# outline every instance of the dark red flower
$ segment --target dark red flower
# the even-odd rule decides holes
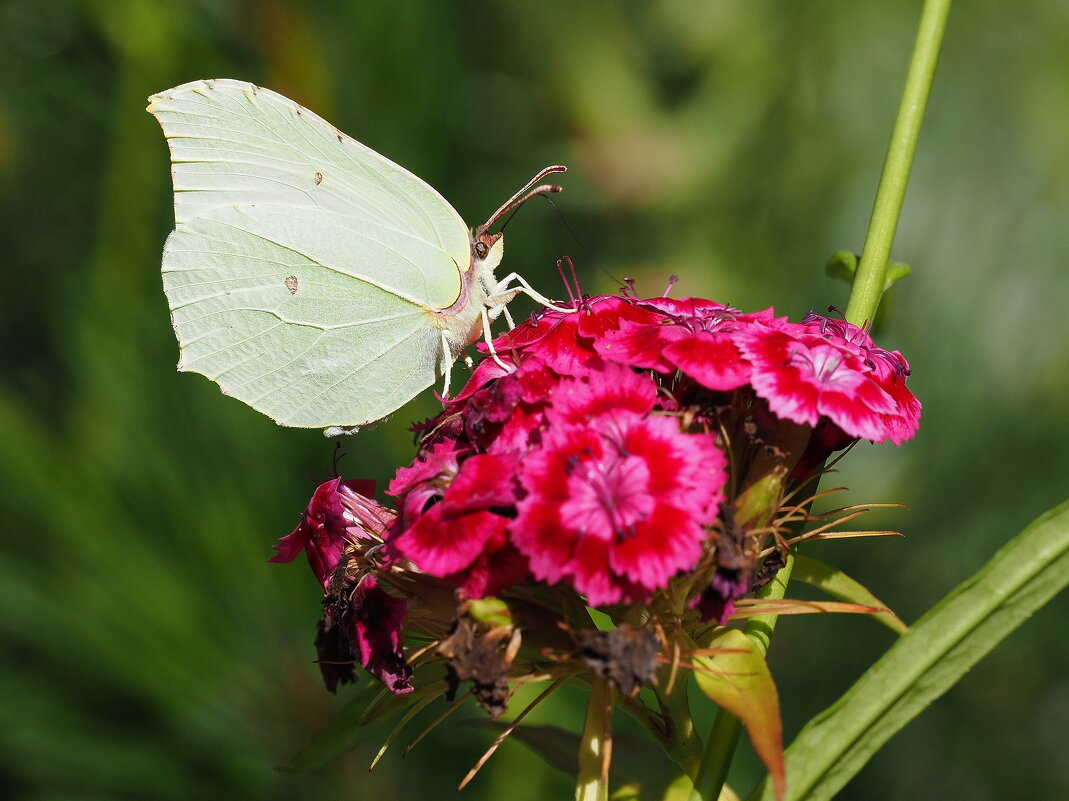
[[[749,592],[752,575],[741,571],[718,567],[714,572],[709,583],[694,603],[704,621],[714,621],[723,625],[735,611],[734,601]]]
[[[325,590],[333,577],[344,548],[349,541],[347,530],[355,521],[346,517],[347,501],[368,509],[372,519],[388,512],[368,497],[374,494],[374,482],[362,480],[344,481],[339,477],[320,485],[315,491],[296,529],[290,534],[282,538],[274,548],[279,552],[268,561],[275,562],[290,562],[304,549],[313,571]]]
[[[367,575],[352,592],[350,605],[341,615],[340,626],[348,640],[353,657],[373,676],[377,678],[395,694],[404,694],[414,690],[411,683],[412,669],[405,661],[402,650],[406,605],[405,601],[391,596],[382,590],[372,575]]]

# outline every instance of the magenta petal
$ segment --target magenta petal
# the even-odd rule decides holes
[[[349,523],[345,515],[345,498],[358,495],[354,488],[373,490],[373,483],[363,482],[344,482],[340,477],[322,484],[315,490],[298,526],[291,534],[281,539],[278,545],[273,547],[280,552],[268,561],[285,562],[292,560],[303,546],[306,553],[310,566],[324,588],[330,583],[345,546],[348,542],[347,531]]]
[[[562,525],[558,504],[551,502],[547,503],[536,497],[532,497],[518,503],[519,515],[510,527],[511,538],[515,545],[529,561],[531,571],[535,578],[552,583],[559,581],[564,576],[565,566],[572,553],[574,534],[566,531]]]
[[[568,565],[568,571],[572,574],[576,589],[587,597],[587,603],[592,606],[597,606],[616,603],[622,600],[624,595],[622,588],[611,571],[609,565],[609,556],[610,544],[606,541],[591,537],[579,539],[574,554]]]
[[[767,368],[761,369],[755,368],[751,383],[757,395],[767,400],[770,410],[779,417],[801,424],[816,425],[819,419],[818,403],[819,391],[813,385],[798,381],[793,373],[786,369]]]
[[[866,439],[876,442],[886,439],[886,428],[883,417],[879,412],[873,411],[871,406],[862,401],[860,392],[852,396],[843,393],[825,392],[820,397],[818,407],[822,415],[836,423],[844,432],[860,439]]]
[[[669,324],[623,321],[618,330],[607,332],[593,344],[598,354],[607,360],[645,369],[652,369],[664,373],[672,372],[674,366],[664,358],[662,352],[666,345],[679,338],[687,336],[690,332],[683,328]]]
[[[305,544],[310,540],[303,521],[291,534],[282,537],[277,545],[271,547],[278,552],[267,561],[275,563],[286,563],[291,561],[304,550]]]
[[[750,380],[752,367],[742,355],[730,335],[705,332],[699,332],[689,337],[675,342],[667,346],[663,352],[664,358],[673,364],[700,384],[710,389],[721,391],[728,391],[746,385]]]
[[[392,542],[393,546],[422,570],[436,576],[444,576],[464,569],[477,559],[488,542],[503,533],[510,520],[485,510],[455,515],[449,514],[443,504],[439,503],[420,516],[414,525]]]
[[[371,675],[379,679],[395,694],[404,694],[412,691],[412,669],[404,660],[402,649],[403,628],[406,611],[406,601],[392,597],[379,588],[373,577],[367,576],[353,594],[351,607],[342,617],[341,624],[349,641],[353,656]]]
[[[655,312],[642,308],[632,299],[616,296],[597,296],[586,301],[578,311],[578,331],[581,336],[597,341],[610,331],[617,329],[623,321],[657,322],[660,316]]]
[[[487,509],[491,507],[509,507],[515,502],[516,490],[514,479],[517,460],[513,455],[490,454],[472,455],[465,460],[441,502],[451,514],[474,509]]]
[[[408,467],[399,468],[388,486],[387,494],[397,497],[401,496],[423,483],[454,475],[458,468],[459,446],[455,441],[444,440],[437,443],[425,454]]]
[[[554,420],[557,424],[566,423],[586,424],[600,416],[617,416],[621,414],[644,415],[652,410],[657,399],[657,387],[650,376],[619,365],[609,364],[584,380],[562,380],[553,395],[551,408]]]
[[[889,439],[897,445],[913,437],[918,429],[921,412],[921,403],[908,389],[902,379],[897,379],[893,382],[884,384],[884,388],[896,402],[896,414],[884,416],[884,421]]]
[[[740,312],[736,309],[715,301],[699,298],[681,298],[659,297],[639,301],[638,305],[645,309],[655,309],[665,315],[681,320],[692,320],[717,319],[725,316],[734,316]]]
[[[610,565],[613,573],[625,576],[635,583],[649,590],[665,587],[672,576],[681,571],[692,569],[700,558],[702,551],[701,544],[705,538],[705,532],[688,512],[662,504],[657,506],[649,518],[636,528],[630,536],[620,538],[613,546],[610,553]]]
[[[489,548],[483,552],[475,562],[464,571],[445,577],[458,585],[463,597],[475,599],[497,595],[503,590],[520,583],[530,577],[531,573],[527,559],[510,543],[506,543],[492,553]]]

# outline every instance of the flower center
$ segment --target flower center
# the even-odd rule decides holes
[[[587,459],[577,463],[568,478],[568,500],[561,506],[561,515],[566,524],[583,535],[591,535],[607,541],[632,536],[636,526],[653,511],[654,500],[649,491],[650,470],[644,459],[633,456],[608,453],[598,458]]]
[[[854,383],[856,377],[851,369],[841,369],[845,355],[832,346],[818,346],[806,347],[795,343],[792,347],[788,361],[792,365],[811,377],[812,381],[832,390],[839,385],[849,385]]]

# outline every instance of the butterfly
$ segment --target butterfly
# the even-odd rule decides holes
[[[447,395],[450,369],[468,345],[481,336],[520,292],[553,309],[554,305],[514,272],[499,281],[494,274],[503,254],[503,236],[488,229],[534,195],[560,191],[559,186],[538,183],[564,166],[548,166],[473,231],[437,191],[407,170],[351,138],[314,113],[278,93],[239,80],[219,79],[190,82],[150,97],[148,110],[160,122],[171,152],[176,227],[166,240],[162,262],[163,282],[180,348],[179,370],[198,372],[217,382],[225,394],[234,396],[285,426],[327,429],[328,435],[351,431],[387,416],[445,375]]]

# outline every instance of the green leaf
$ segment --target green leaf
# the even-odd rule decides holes
[[[831,256],[825,266],[825,273],[831,277],[840,278],[849,283],[853,283],[860,256],[847,250],[839,250]],[[898,262],[890,262],[888,266],[885,275],[883,291],[885,292],[892,287],[895,283],[911,274],[912,270],[909,264]]]
[[[825,266],[826,274],[832,277],[837,277],[852,283],[856,270],[859,259],[858,255],[847,250],[840,250],[833,254],[829,259]]]
[[[513,615],[507,602],[495,597],[471,600],[466,608],[469,615],[472,619],[490,628],[507,627],[513,624]]]
[[[1069,583],[1069,500],[1041,516],[1003,548],[978,573],[958,587],[911,628],[839,701],[808,723],[787,752],[788,799],[819,801],[832,798],[862,767],[880,746],[950,687],[999,642]],[[751,797],[752,801],[773,799],[773,792],[766,781]]]
[[[747,730],[754,748],[776,782],[781,783],[784,776],[782,729],[777,691],[764,657],[751,639],[736,629],[722,627],[703,645],[710,649],[725,649],[711,656],[697,656],[693,659],[695,678],[700,689],[719,706],[741,719]]]
[[[912,270],[911,266],[905,263],[897,262],[891,262],[888,266],[885,278],[885,282],[884,291],[890,289],[896,282],[905,278],[911,274]]]
[[[904,634],[909,630],[908,626],[881,601],[862,585],[841,571],[818,560],[800,555],[796,555],[792,579],[809,584],[836,598],[853,603],[880,608],[880,612],[872,613],[872,617],[900,635]]]

